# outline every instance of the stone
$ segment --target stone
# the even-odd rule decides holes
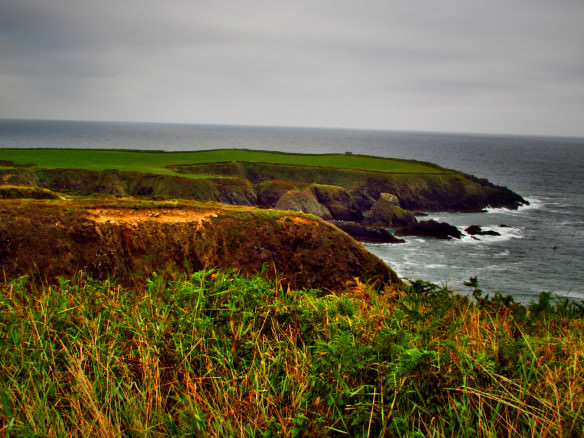
[[[405,240],[397,238],[384,228],[380,227],[368,227],[355,222],[341,221],[329,221],[333,224],[356,240],[361,242],[376,243],[404,243]]]
[[[256,185],[256,191],[259,205],[270,207],[274,207],[283,194],[291,190],[295,190],[295,185],[289,182],[277,180],[267,180]]]
[[[319,203],[315,195],[309,190],[290,190],[283,195],[278,201],[275,206],[276,209],[302,212],[320,217],[326,220],[331,220],[333,217],[328,209],[323,205]]]
[[[317,200],[329,210],[335,220],[359,222],[364,218],[356,202],[347,190],[339,186],[315,184],[313,187]]]
[[[410,225],[416,223],[417,221],[414,213],[400,207],[399,200],[395,195],[387,193],[381,193],[379,198],[372,207],[364,219],[364,224],[368,225],[383,226],[393,228],[398,228]]]
[[[493,230],[484,230],[478,225],[471,225],[464,230],[466,233],[472,236],[479,235],[500,236],[501,234]]]
[[[444,222],[438,222],[434,220],[429,220],[425,221],[421,221],[407,226],[397,231],[395,235],[406,236],[410,236],[431,237],[441,239],[461,238],[462,236],[461,232],[456,227]]]

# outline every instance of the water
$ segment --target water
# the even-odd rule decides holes
[[[97,122],[13,121],[0,119],[0,147],[71,147],[114,148],[176,151],[234,147],[307,153],[351,152],[390,157],[409,158],[432,162],[488,179],[496,184],[509,187],[530,201],[531,205],[517,211],[495,210],[479,214],[436,214],[432,216],[463,228],[475,224],[498,231],[502,236],[480,236],[478,241],[467,236],[461,240],[443,241],[410,237],[405,245],[367,245],[368,249],[386,261],[401,277],[431,281],[464,292],[463,281],[477,275],[485,291],[499,291],[525,302],[535,299],[541,291],[555,291],[558,295],[584,300],[584,139],[510,136],[491,136],[331,129],[111,123]]]

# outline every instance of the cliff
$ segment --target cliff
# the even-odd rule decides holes
[[[20,193],[45,193],[49,191],[79,196],[135,197],[153,199],[179,199],[217,202],[229,205],[252,206],[305,212],[330,221],[352,222],[362,227],[380,227],[401,228],[416,224],[415,211],[447,211],[474,212],[489,207],[503,207],[514,209],[527,202],[519,195],[504,187],[497,186],[486,180],[428,163],[364,156],[288,154],[245,150],[225,150],[192,152],[181,154],[128,151],[118,152],[112,151],[54,150],[42,160],[34,155],[35,151],[25,151],[24,157],[32,162],[36,159],[47,167],[4,160],[0,168],[0,181],[11,190],[4,191],[6,196]],[[369,230],[353,226],[343,228],[357,237],[367,234],[368,238],[389,241],[374,230]],[[229,154],[243,160],[202,162],[199,160],[223,158]],[[87,168],[81,169],[54,167],[62,165],[70,166],[73,161]],[[35,190],[12,189],[19,186],[29,186]],[[260,158],[269,158],[272,162],[252,161]]]
[[[109,169],[103,170],[9,166],[0,167],[0,174],[3,184],[35,186],[61,192],[93,193],[117,196],[138,196],[156,198],[176,198],[219,202],[235,205],[249,205],[273,207],[286,191],[310,188],[337,220],[356,220],[356,212],[367,213],[383,193],[390,193],[397,197],[402,208],[415,211],[478,211],[487,207],[504,207],[514,209],[527,202],[523,198],[505,187],[496,186],[488,181],[428,163],[407,162],[402,171],[384,171],[342,167],[252,162],[215,162],[209,163],[169,165],[166,173],[152,173],[155,169],[146,166],[142,172]]]
[[[172,169],[182,173],[213,176],[225,176],[242,179],[256,185],[271,181],[281,181],[290,183],[297,187],[317,184],[341,187],[351,195],[351,202],[356,202],[362,212],[368,211],[379,198],[382,193],[391,193],[399,198],[401,207],[409,210],[474,212],[489,207],[501,207],[515,209],[527,202],[519,195],[504,187],[497,186],[486,180],[459,172],[439,167],[430,163],[423,163],[427,166],[423,172],[386,172],[334,167],[248,162],[226,162],[224,163],[207,163],[192,165],[171,166]]]
[[[214,267],[231,268],[250,275],[263,271],[266,275],[294,288],[317,288],[325,290],[340,290],[356,277],[378,284],[400,282],[395,273],[358,243],[339,229],[313,216],[280,211],[188,202],[118,201],[20,201],[2,200],[0,204],[0,265],[5,276],[9,278],[24,274],[32,274],[42,280],[53,281],[58,276],[71,276],[81,269],[96,278],[114,277],[125,283],[153,271],[171,273],[178,271],[207,269]]]

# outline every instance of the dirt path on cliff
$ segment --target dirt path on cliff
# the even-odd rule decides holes
[[[195,222],[200,224],[205,219],[209,217],[215,217],[219,211],[211,210],[199,210],[187,208],[144,208],[140,209],[124,208],[99,208],[97,209],[88,209],[87,211],[91,219],[98,223],[131,224],[136,224],[142,222],[153,221],[165,223],[188,223]]]

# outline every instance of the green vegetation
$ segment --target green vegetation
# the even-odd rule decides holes
[[[79,149],[1,149],[3,165],[11,163],[18,166],[33,165],[43,168],[51,169],[64,168],[83,169],[96,171],[107,170],[134,171],[152,173],[178,175],[167,166],[194,164],[229,162],[236,161],[254,163],[261,163],[318,166],[357,169],[371,171],[403,173],[442,173],[447,171],[433,164],[408,160],[390,159],[359,155],[329,154],[297,154],[239,149],[229,149],[183,152],[142,151]]]
[[[500,296],[484,297],[475,278],[468,283],[477,299],[473,301],[427,283],[416,282],[407,287],[374,291],[358,281],[341,295],[322,296],[319,290],[286,291],[257,277],[245,279],[231,272],[209,271],[180,276],[172,280],[154,274],[139,287],[127,290],[110,281],[97,282],[81,274],[52,286],[42,286],[26,277],[0,283],[0,436],[412,436],[581,436],[584,432],[584,372],[583,307],[571,302],[555,302],[545,293],[538,303],[525,307]]]

